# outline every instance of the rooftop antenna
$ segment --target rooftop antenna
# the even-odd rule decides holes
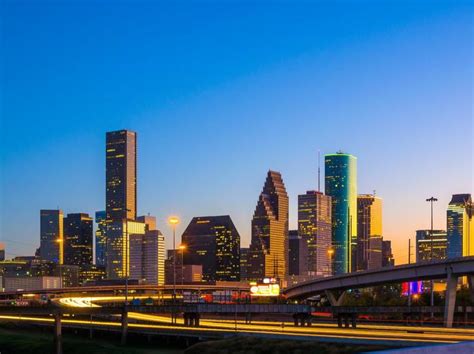
[[[320,150],[318,150],[318,192],[320,192]]]

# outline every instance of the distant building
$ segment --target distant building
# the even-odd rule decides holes
[[[175,252],[168,252],[168,257],[165,262],[165,284],[170,285],[176,284],[177,285],[186,284],[201,283],[203,280],[203,266],[199,264],[200,265],[183,265],[181,261],[181,257],[178,255],[176,258],[176,263],[175,265],[173,257],[178,254]]]
[[[80,285],[94,284],[98,281],[101,281],[105,279],[106,275],[105,267],[91,264],[89,264],[81,267],[79,273],[79,281]]]
[[[474,212],[471,195],[469,194],[454,194],[448,206],[447,213],[447,258],[457,258],[459,257],[474,255],[474,233],[473,212]]]
[[[4,243],[1,243],[0,241],[0,261],[4,261],[5,259],[5,247]]]
[[[333,263],[333,271],[335,275],[346,273],[351,271],[354,264],[352,260],[354,258],[357,239],[357,159],[352,155],[339,152],[338,153],[325,155],[325,194],[331,196],[332,206],[332,246],[334,250]]]
[[[298,230],[289,230],[289,275],[308,275],[308,250],[309,246],[307,241],[302,237],[298,235]]]
[[[39,290],[56,289],[61,287],[60,277],[54,276],[21,276],[17,277],[4,277],[4,287],[5,291],[28,291]]]
[[[144,235],[146,231],[146,224],[130,220],[126,221],[121,221],[108,223],[107,228],[107,260],[106,271],[108,279],[113,279],[124,278],[130,274],[131,256],[130,248],[131,244],[130,239],[130,235]]]
[[[289,200],[280,172],[268,171],[267,177],[262,191],[259,197],[252,221],[252,232],[250,249],[249,254],[249,279],[254,280],[260,280],[266,277],[273,277],[281,279],[285,279],[288,273],[288,216]]]
[[[137,165],[136,161],[137,157],[136,151],[137,143],[136,133],[128,130],[120,130],[106,133],[106,217],[108,221],[113,222],[128,220],[135,220],[137,211]]]
[[[106,219],[106,211],[97,211],[95,214],[95,221],[97,224],[95,235],[95,264],[99,267],[105,267],[106,263],[106,244],[107,246],[106,233],[107,226]]]
[[[382,243],[382,267],[390,267],[395,265],[395,262],[392,251],[391,242],[390,240],[383,240]]]
[[[447,258],[447,234],[445,230],[434,230],[431,237],[431,230],[416,230],[416,262],[420,262],[434,260],[442,260]]]
[[[63,226],[64,224],[64,263],[70,265],[79,265],[77,266],[89,265],[93,263],[93,223],[92,219],[88,214],[82,213],[75,213],[73,214],[69,214],[64,219]]]
[[[248,279],[248,269],[249,265],[248,262],[249,248],[240,248],[240,281],[244,281]]]
[[[356,265],[355,270],[365,270],[381,268],[382,266],[382,235],[383,231],[382,222],[382,199],[374,195],[367,194],[363,195],[359,195],[357,199],[357,238],[356,259],[355,257]]]
[[[40,210],[40,255],[42,259],[62,264],[64,259],[63,258],[63,212],[60,210]]]
[[[183,252],[184,262],[185,265],[202,265],[203,281],[207,282],[224,281],[240,281],[240,236],[229,215],[219,216],[194,217],[182,235],[182,241],[185,248],[177,253]]]
[[[304,194],[298,196],[298,233],[307,244],[308,251],[307,254],[306,267],[310,275],[330,275],[332,272],[332,264],[329,251],[332,247],[332,219],[331,214],[332,210],[331,197],[316,191],[308,191]]]
[[[146,230],[144,234],[130,234],[130,279],[136,279],[147,284],[164,285],[165,277],[165,243],[163,234],[158,230]]]

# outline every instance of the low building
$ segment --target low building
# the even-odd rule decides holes
[[[93,265],[89,264],[91,265],[86,265],[82,267],[79,271],[79,281],[80,285],[84,285],[94,283],[101,280],[105,279],[106,275],[105,266],[101,266]]]
[[[18,291],[22,290],[25,291],[42,290],[60,288],[61,286],[61,281],[60,277],[54,276],[21,276],[17,277],[4,277],[4,285],[5,291]]]
[[[177,284],[175,285],[202,283],[203,281],[203,274],[202,265],[182,265],[182,262],[177,260],[176,265],[173,264],[173,258],[165,260],[165,284],[168,285]]]

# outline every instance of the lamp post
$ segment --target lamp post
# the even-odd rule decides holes
[[[179,248],[181,251],[181,284],[183,287],[184,283],[184,252],[186,248],[186,246],[185,244],[181,244],[179,247]]]
[[[433,259],[433,203],[439,200],[434,197],[432,197],[425,200],[430,203],[431,209],[431,218],[430,237],[431,241],[430,254],[430,260],[432,263]],[[434,302],[434,284],[433,280],[430,281],[431,289],[431,298],[430,302],[431,308],[431,318],[435,317],[434,316],[433,310]]]
[[[168,221],[172,228],[173,234],[173,253],[174,251],[173,258],[173,301],[177,300],[176,299],[176,234],[176,226],[179,222],[179,219],[176,217],[169,217]]]

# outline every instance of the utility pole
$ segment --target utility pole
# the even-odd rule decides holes
[[[431,207],[431,219],[430,236],[431,240],[430,259],[431,263],[433,260],[433,203],[439,200],[437,198],[432,197],[425,200],[430,203]],[[430,303],[431,309],[431,319],[433,319],[434,315],[433,309],[434,303],[434,284],[433,280],[430,281],[431,293],[431,299]]]

